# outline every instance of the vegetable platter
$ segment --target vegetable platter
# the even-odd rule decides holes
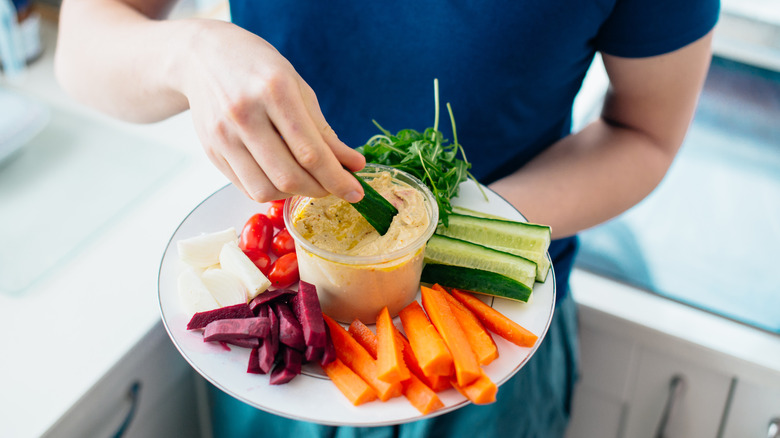
[[[181,223],[169,241],[161,262],[158,281],[159,304],[163,322],[172,341],[187,362],[208,381],[232,396],[254,407],[288,418],[331,425],[370,426],[400,424],[438,415],[455,410],[471,402],[453,388],[437,393],[444,407],[426,415],[422,414],[403,397],[397,397],[384,402],[378,400],[354,406],[327,377],[320,366],[315,363],[304,365],[303,373],[284,385],[269,385],[269,376],[247,373],[248,349],[214,342],[204,342],[202,333],[187,330],[186,326],[192,314],[185,309],[179,297],[176,280],[182,267],[176,242],[190,237],[231,227],[240,230],[250,216],[270,209],[272,204],[259,204],[247,198],[234,186],[229,184],[202,201]],[[545,281],[536,283],[530,300],[526,302],[483,296],[481,300],[538,336],[538,340],[533,347],[519,347],[500,337],[494,336],[500,356],[483,368],[486,375],[499,387],[519,371],[530,359],[546,335],[553,313],[556,290],[554,273],[550,272]],[[468,180],[460,184],[458,196],[451,200],[454,206],[520,221],[526,221],[520,213],[495,193]],[[403,327],[396,316],[394,323],[396,327]],[[367,323],[375,331],[374,324]]]

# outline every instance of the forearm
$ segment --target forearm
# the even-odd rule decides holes
[[[551,225],[554,237],[559,238],[571,235],[613,218],[639,202],[657,186],[665,175],[682,143],[693,116],[711,57],[711,33],[688,45],[670,53],[648,58],[625,58],[603,55],[604,63],[611,81],[601,118],[584,129],[559,141],[513,174],[490,186],[521,210],[530,221]]]
[[[566,237],[615,217],[637,203],[651,192],[663,178],[674,157],[674,149],[660,147],[649,137],[641,132],[607,123],[601,118],[581,131],[559,141],[515,173],[494,183],[489,186],[515,206],[532,222],[551,225],[554,238]]]
[[[188,103],[180,88],[182,67],[190,32],[187,21],[156,21],[122,2],[106,0],[73,0],[63,2],[60,19],[60,31],[55,60],[55,70],[59,82],[69,94],[86,104],[118,118],[136,122],[149,122],[163,119],[186,109]]]
[[[250,198],[262,203],[296,194],[318,197],[334,194],[355,203],[364,195],[361,186],[350,172],[359,170],[366,164],[363,157],[338,139],[321,112],[314,92],[282,55],[264,39],[233,24],[218,20],[193,19],[161,20],[174,0],[65,0],[61,13],[61,23],[56,60],[57,75],[64,88],[83,102],[113,116],[136,122],[149,122],[159,120],[189,108],[195,130],[208,157],[226,177]]]

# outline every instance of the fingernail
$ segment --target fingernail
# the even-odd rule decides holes
[[[351,191],[344,196],[344,200],[345,200],[350,203],[354,203],[359,202],[362,198],[363,197],[359,192],[355,191]]]

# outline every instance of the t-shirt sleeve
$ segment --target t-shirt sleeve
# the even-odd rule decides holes
[[[600,29],[594,41],[597,50],[614,56],[638,58],[659,55],[676,50],[706,35],[715,25],[718,19],[720,8],[720,0],[617,0],[611,13]]]

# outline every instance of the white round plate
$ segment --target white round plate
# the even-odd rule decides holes
[[[304,365],[304,373],[285,385],[270,385],[268,375],[251,374],[246,372],[250,349],[203,342],[201,331],[187,331],[186,325],[191,316],[184,309],[179,300],[177,281],[180,264],[176,242],[181,239],[234,227],[239,232],[248,218],[257,213],[264,213],[270,205],[256,203],[247,198],[233,185],[227,185],[200,203],[182,222],[171,238],[163,256],[158,281],[160,309],[163,322],[175,346],[199,374],[223,391],[252,406],[284,417],[330,425],[371,426],[399,424],[449,412],[470,403],[454,389],[443,390],[438,395],[446,407],[426,416],[421,415],[403,396],[385,402],[375,401],[354,407],[327,378],[316,364]],[[524,303],[498,298],[485,297],[485,301],[501,312],[537,335],[539,339],[533,348],[522,348],[494,335],[500,357],[483,369],[499,387],[522,368],[534,353],[545,337],[553,314],[556,291],[554,273],[550,272],[545,283],[536,282],[530,303]],[[494,192],[484,189],[490,200],[486,201],[475,183],[468,181],[462,185],[456,205],[516,220],[526,220],[519,212]]]

